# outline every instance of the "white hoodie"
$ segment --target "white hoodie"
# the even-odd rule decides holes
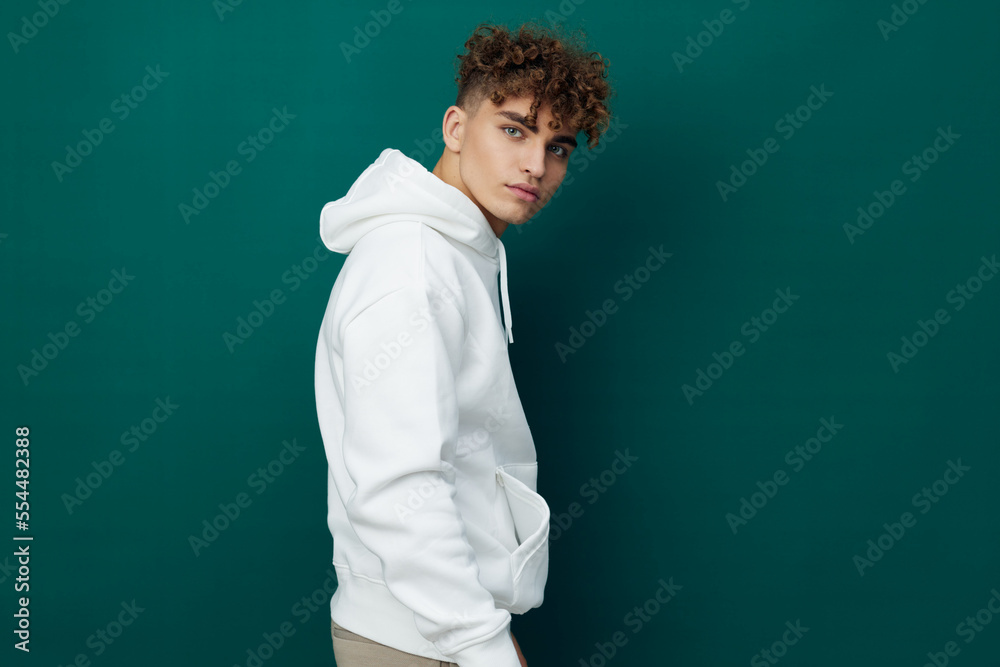
[[[479,209],[467,196],[397,150],[385,149],[340,199],[325,204],[320,215],[320,236],[328,249],[348,255],[334,284],[318,338],[315,373],[318,419],[329,466],[328,522],[333,538],[333,563],[340,582],[331,602],[331,618],[346,629],[402,651],[470,667],[520,667],[510,635],[510,615],[541,606],[548,570],[549,507],[536,491],[537,463],[533,441],[515,385],[506,346],[512,339],[504,247]],[[501,275],[502,315],[497,290],[497,273]]]

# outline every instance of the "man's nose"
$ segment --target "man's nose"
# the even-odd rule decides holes
[[[544,174],[545,166],[545,149],[527,148],[522,158],[522,171],[526,171],[536,178],[541,179]]]

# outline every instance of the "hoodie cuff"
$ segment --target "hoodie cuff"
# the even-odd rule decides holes
[[[470,646],[451,655],[451,659],[461,667],[520,667],[520,662],[510,634],[510,625],[508,624],[503,630],[488,640]]]

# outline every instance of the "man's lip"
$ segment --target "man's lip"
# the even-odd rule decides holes
[[[539,199],[538,195],[518,186],[508,185],[507,187],[515,192],[516,196],[525,201],[531,202],[535,202]]]
[[[538,197],[539,195],[539,188],[525,184],[515,184],[510,186],[523,190],[532,194]]]

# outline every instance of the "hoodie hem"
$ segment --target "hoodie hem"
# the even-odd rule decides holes
[[[456,655],[446,655],[417,630],[413,611],[398,601],[384,584],[354,572],[346,565],[333,562],[338,580],[338,586],[330,602],[332,620],[345,629],[392,648],[423,657],[448,662],[457,662]],[[470,665],[488,665],[507,664],[511,653],[515,659],[514,666],[519,664],[510,638],[508,622],[499,632],[479,643],[468,646],[455,653]],[[506,659],[502,662],[497,659],[501,657]]]
[[[395,649],[437,660],[450,661],[449,657],[440,652],[432,643],[420,634],[416,627],[413,612],[392,596],[385,585],[360,576],[353,572],[344,564],[333,563],[338,576],[338,586],[331,600],[331,618],[339,625],[353,632]]]

